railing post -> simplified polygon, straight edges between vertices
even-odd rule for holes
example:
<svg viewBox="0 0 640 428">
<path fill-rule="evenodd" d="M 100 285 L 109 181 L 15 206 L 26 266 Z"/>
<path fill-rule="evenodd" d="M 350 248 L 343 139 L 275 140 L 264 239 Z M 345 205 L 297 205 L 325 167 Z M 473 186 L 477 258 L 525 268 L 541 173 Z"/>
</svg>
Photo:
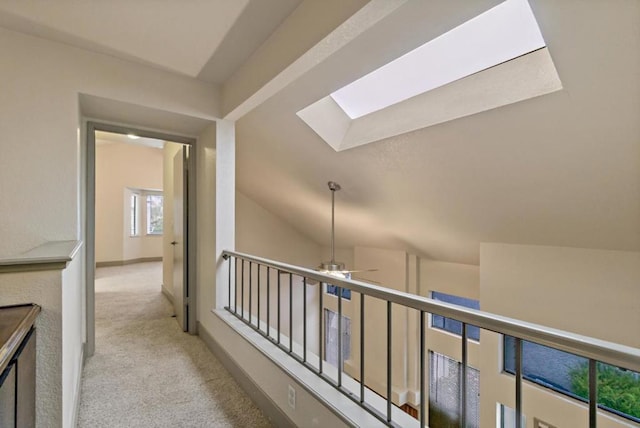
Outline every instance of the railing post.
<svg viewBox="0 0 640 428">
<path fill-rule="evenodd" d="M 244 264 L 245 260 L 243 259 L 242 258 L 241 265 L 241 316 L 244 321 L 244 269 Z"/>
<path fill-rule="evenodd" d="M 360 402 L 364 404 L 365 398 L 365 295 L 360 293 Z"/>
<path fill-rule="evenodd" d="M 462 356 L 461 371 L 461 378 L 460 401 L 461 408 L 460 411 L 460 419 L 462 427 L 466 427 L 467 409 L 467 362 L 468 358 L 467 351 L 467 324 L 462 322 L 462 332 L 461 336 L 462 347 L 461 352 Z"/>
<path fill-rule="evenodd" d="M 302 294 L 303 300 L 303 362 L 306 363 L 307 358 L 307 303 L 306 298 L 307 282 L 307 278 L 303 276 L 303 290 Z"/>
<path fill-rule="evenodd" d="M 231 311 L 231 267 L 232 269 L 231 257 L 228 257 L 227 262 L 228 260 L 228 310 Z"/>
<path fill-rule="evenodd" d="M 323 346 L 323 290 L 323 282 L 319 282 L 319 296 L 318 327 L 319 331 L 318 338 L 318 354 L 319 360 L 318 373 L 322 375 L 322 362 L 323 358 L 322 354 Z"/>
<path fill-rule="evenodd" d="M 280 344 L 281 329 L 281 325 L 280 321 L 281 319 L 281 272 L 279 269 L 277 272 L 277 301 L 278 299 L 277 306 L 277 343 Z"/>
<path fill-rule="evenodd" d="M 267 303 L 266 327 L 267 331 L 267 337 L 270 337 L 270 284 L 270 268 L 271 267 L 267 266 L 267 293 L 266 297 Z"/>
<path fill-rule="evenodd" d="M 306 292 L 308 283 L 311 279 L 319 281 L 318 294 L 318 362 L 317 375 L 336 388 L 388 426 L 397 426 L 393 419 L 393 303 L 420 312 L 419 364 L 420 426 L 425 428 L 428 418 L 428 386 L 426 380 L 428 367 L 426 341 L 425 315 L 433 310 L 453 319 L 457 314 L 462 325 L 461 348 L 460 388 L 459 393 L 460 413 L 459 424 L 464 427 L 469 421 L 469 346 L 469 325 L 476 325 L 481 328 L 508 336 L 514 336 L 515 352 L 515 428 L 523 428 L 523 388 L 525 347 L 526 341 L 538 342 L 553 346 L 565 352 L 572 352 L 588 359 L 589 387 L 589 428 L 597 427 L 598 408 L 598 364 L 603 363 L 619 366 L 632 371 L 639 371 L 637 349 L 570 333 L 529 324 L 519 321 L 473 310 L 460 310 L 455 305 L 441 304 L 418 296 L 414 297 L 355 281 L 335 279 L 338 299 L 338 382 L 323 374 L 323 358 L 326 351 L 326 320 L 323 302 L 324 286 L 323 280 L 332 281 L 331 277 L 316 273 L 306 269 L 227 251 L 223 259 L 228 260 L 228 310 L 262 334 L 260 318 L 262 313 L 261 278 L 262 265 L 267 266 L 267 336 L 272 343 L 276 341 L 270 334 L 270 268 L 276 269 L 278 277 L 278 305 L 277 310 L 278 334 L 277 343 L 281 350 L 289 353 L 309 369 L 316 373 L 315 367 L 308 362 L 307 348 L 308 332 L 308 316 Z M 374 409 L 366 403 L 365 365 L 366 295 L 387 303 L 387 365 L 386 412 Z M 360 390 L 359 397 L 346 391 L 343 385 L 343 373 L 344 347 L 343 292 L 345 288 L 360 295 Z M 293 352 L 293 274 L 302 277 L 303 356 Z M 289 348 L 281 344 L 281 274 L 289 274 Z M 244 316 L 244 262 L 249 262 L 248 323 Z M 253 264 L 257 264 L 257 323 L 253 325 Z M 239 312 L 236 303 L 241 296 L 241 307 Z M 237 285 L 238 279 L 242 280 L 239 291 Z"/>
<path fill-rule="evenodd" d="M 343 353 L 342 332 L 342 288 L 337 286 L 338 294 L 338 355 L 337 361 L 338 369 L 338 387 L 340 388 L 342 385 L 342 357 Z"/>
<path fill-rule="evenodd" d="M 387 369 L 387 422 L 391 422 L 392 418 L 392 309 L 392 305 L 391 301 L 387 301 Z"/>
<path fill-rule="evenodd" d="M 597 422 L 597 409 L 598 405 L 597 403 L 598 399 L 597 394 L 597 361 L 589 358 L 589 428 L 596 428 Z"/>
<path fill-rule="evenodd" d="M 523 428 L 522 423 L 522 339 L 516 336 L 515 341 L 515 367 L 516 371 L 515 376 L 516 387 L 515 398 L 516 407 L 515 411 L 516 421 L 516 428 Z"/>
<path fill-rule="evenodd" d="M 293 299 L 293 286 L 292 275 L 290 272 L 289 277 L 289 353 L 292 353 L 293 349 L 292 347 L 293 343 L 293 303 L 292 305 Z"/>
<path fill-rule="evenodd" d="M 249 324 L 251 324 L 252 320 L 252 263 L 250 260 L 249 265 L 249 300 L 248 304 L 249 308 Z"/>
<path fill-rule="evenodd" d="M 420 352 L 419 350 L 420 359 L 419 368 L 420 372 L 419 377 L 420 375 L 420 428 L 425 428 L 426 422 L 426 409 L 425 402 L 426 398 L 425 377 L 425 319 L 425 315 L 424 311 L 420 311 Z"/>
</svg>

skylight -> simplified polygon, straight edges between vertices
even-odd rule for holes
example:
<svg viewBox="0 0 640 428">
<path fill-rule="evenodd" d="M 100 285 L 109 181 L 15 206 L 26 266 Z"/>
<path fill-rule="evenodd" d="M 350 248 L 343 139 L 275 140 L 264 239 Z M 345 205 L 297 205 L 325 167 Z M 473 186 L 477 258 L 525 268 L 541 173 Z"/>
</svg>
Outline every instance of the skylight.
<svg viewBox="0 0 640 428">
<path fill-rule="evenodd" d="M 546 46 L 536 21 L 527 0 L 507 0 L 500 4 L 355 81 L 331 94 L 333 99 L 352 120 L 358 118 L 505 62 L 534 51 Z"/>
</svg>

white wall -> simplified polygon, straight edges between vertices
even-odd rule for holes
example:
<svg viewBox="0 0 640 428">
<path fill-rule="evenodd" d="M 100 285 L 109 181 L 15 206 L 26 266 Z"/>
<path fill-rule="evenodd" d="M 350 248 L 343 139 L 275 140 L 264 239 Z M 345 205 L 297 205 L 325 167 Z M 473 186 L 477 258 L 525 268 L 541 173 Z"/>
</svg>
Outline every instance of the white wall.
<svg viewBox="0 0 640 428">
<path fill-rule="evenodd" d="M 635 347 L 640 347 L 640 336 L 636 333 L 640 323 L 640 312 L 637 308 L 640 297 L 640 253 L 556 247 L 497 244 L 481 244 L 480 285 L 481 307 L 486 311 Z M 497 401 L 514 408 L 514 377 L 501 373 L 501 336 L 483 331 L 481 335 L 481 426 L 495 426 L 495 407 Z M 587 408 L 576 401 L 526 382 L 524 386 L 523 411 L 527 417 L 527 426 L 532 426 L 532 418 L 536 417 L 556 426 L 585 426 L 587 419 Z M 626 426 L 631 424 L 617 422 L 614 417 L 598 417 L 598 427 Z"/>
<path fill-rule="evenodd" d="M 85 322 L 83 307 L 84 299 L 80 253 L 78 253 L 62 272 L 62 340 L 62 395 L 63 427 L 74 426 L 77 416 L 75 412 L 80 401 L 80 389 L 83 359 L 83 347 L 85 339 L 83 326 Z"/>
<path fill-rule="evenodd" d="M 142 197 L 140 200 L 140 236 L 131 237 L 129 232 L 130 216 L 129 206 L 132 189 L 142 189 L 163 190 L 163 150 L 139 145 L 119 143 L 96 144 L 96 262 L 128 261 L 141 258 L 162 257 L 162 235 L 147 235 L 144 227 L 146 216 L 146 204 Z"/>
<path fill-rule="evenodd" d="M 18 254 L 48 241 L 85 239 L 81 228 L 81 191 L 84 187 L 81 158 L 84 142 L 80 141 L 81 113 L 79 107 L 79 93 L 87 94 L 205 119 L 214 119 L 218 112 L 218 91 L 217 87 L 185 77 L 80 49 L 0 28 L 0 50 L 3 60 L 0 76 L 0 113 L 3 137 L 1 142 L 0 173 L 0 257 Z M 61 337 L 43 327 L 38 343 L 40 370 L 49 370 L 53 380 L 62 376 L 62 350 L 55 347 L 54 343 L 61 343 Z M 62 415 L 52 413 L 60 397 L 61 382 L 50 384 L 57 389 L 57 396 L 42 396 L 38 401 L 38 412 L 50 426 L 62 425 Z M 61 288 L 43 284 L 39 290 L 37 280 L 30 289 L 40 291 L 24 297 L 45 307 L 61 307 L 61 297 L 51 295 Z M 61 315 L 59 309 L 42 314 L 39 323 L 59 322 Z M 21 280 L 15 282 L 15 286 L 25 283 Z M 85 281 L 75 277 L 69 281 Z"/>
<path fill-rule="evenodd" d="M 290 418 L 301 426 L 324 426 L 328 423 L 335 427 L 344 425 L 334 415 L 302 388 L 297 388 L 297 409 L 292 411 L 287 404 L 287 385 L 296 383 L 242 338 L 230 330 L 227 324 L 211 312 L 215 303 L 215 248 L 205 248 L 206 255 L 199 256 L 198 281 L 200 328 L 206 331 L 251 377 L 256 386 L 266 392 L 271 400 Z M 242 252 L 301 266 L 316 267 L 320 260 L 320 246 L 292 228 L 285 222 L 240 193 L 236 191 L 236 250 Z M 215 151 L 205 150 L 205 157 L 199 151 L 198 180 L 198 191 L 199 199 L 205 195 L 211 196 L 215 189 Z M 199 251 L 215 232 L 213 220 L 216 205 L 207 204 L 206 209 L 198 209 L 199 236 L 207 237 L 198 242 Z M 293 297 L 297 303 L 294 310 L 294 340 L 302 344 L 301 322 L 295 321 L 301 319 L 301 299 L 300 284 L 295 282 Z M 309 286 L 308 298 L 309 316 L 315 319 L 317 314 L 317 286 Z M 309 323 L 308 328 L 309 352 L 317 352 L 317 324 Z M 215 142 L 214 126 L 197 139 L 201 150 Z M 288 277 L 282 282 L 281 295 L 283 309 L 288 308 Z M 289 327 L 288 310 L 282 310 L 281 329 L 286 332 Z M 276 302 L 276 275 L 272 273 L 271 302 Z M 266 272 L 262 271 L 262 303 L 266 302 Z M 253 294 L 254 314 L 257 313 L 257 294 Z M 248 309 L 248 288 L 245 292 L 245 303 Z M 226 274 L 225 279 L 219 287 L 227 287 Z M 275 312 L 270 319 L 275 326 Z M 248 285 L 248 264 L 245 275 Z M 261 312 L 263 323 L 265 322 L 265 313 Z M 226 261 L 222 269 L 226 273 Z"/>
<path fill-rule="evenodd" d="M 36 320 L 36 426 L 41 427 L 58 426 L 73 427 L 76 416 L 75 412 L 79 397 L 84 337 L 83 289 L 81 280 L 82 270 L 81 252 L 79 250 L 63 270 L 56 269 L 43 271 L 8 273 L 0 274 L 0 306 L 30 303 L 37 303 L 42 309 Z"/>
<path fill-rule="evenodd" d="M 37 336 L 36 345 L 36 426 L 41 427 L 55 427 L 62 426 L 63 415 L 62 402 L 63 383 L 62 376 L 63 363 L 62 332 L 62 276 L 59 270 L 34 272 L 6 273 L 0 275 L 0 306 L 22 304 L 30 302 L 37 303 L 42 309 L 36 321 Z"/>
<path fill-rule="evenodd" d="M 197 201 L 197 285 L 197 298 L 198 302 L 197 317 L 202 326 L 210 330 L 213 319 L 212 309 L 216 306 L 215 297 L 216 272 L 218 260 L 216 260 L 216 140 L 216 132 L 217 124 L 211 124 L 199 137 L 196 145 Z"/>
<path fill-rule="evenodd" d="M 80 159 L 78 93 L 84 93 L 197 117 L 214 119 L 218 111 L 218 93 L 216 87 L 181 76 L 61 44 L 7 30 L 0 28 L 0 51 L 4 59 L 0 77 L 0 115 L 3 119 L 2 156 L 0 160 L 0 181 L 2 188 L 0 202 L 0 255 L 16 254 L 34 247 L 46 241 L 78 239 L 80 234 L 79 203 Z M 52 191 L 51 183 L 57 184 Z"/>
</svg>

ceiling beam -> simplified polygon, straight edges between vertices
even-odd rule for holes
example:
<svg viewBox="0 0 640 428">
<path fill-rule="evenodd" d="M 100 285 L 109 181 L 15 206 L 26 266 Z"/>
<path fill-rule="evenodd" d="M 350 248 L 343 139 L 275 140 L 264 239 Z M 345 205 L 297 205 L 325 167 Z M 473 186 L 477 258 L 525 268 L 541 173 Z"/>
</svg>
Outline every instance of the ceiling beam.
<svg viewBox="0 0 640 428">
<path fill-rule="evenodd" d="M 286 87 L 312 68 L 343 47 L 372 26 L 404 4 L 408 0 L 326 0 L 322 2 L 305 0 L 223 86 L 223 115 L 226 120 L 237 120 Z"/>
</svg>

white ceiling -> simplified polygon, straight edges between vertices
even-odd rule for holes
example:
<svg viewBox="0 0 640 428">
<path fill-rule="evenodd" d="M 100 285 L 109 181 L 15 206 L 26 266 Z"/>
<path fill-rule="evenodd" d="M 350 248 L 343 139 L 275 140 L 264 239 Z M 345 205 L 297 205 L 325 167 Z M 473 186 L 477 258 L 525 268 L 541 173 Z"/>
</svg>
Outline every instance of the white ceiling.
<svg viewBox="0 0 640 428">
<path fill-rule="evenodd" d="M 159 149 L 163 149 L 165 141 L 157 139 L 137 136 L 139 138 L 130 138 L 128 135 L 115 133 L 102 131 L 95 131 L 95 141 L 97 145 L 110 144 L 116 143 L 138 145 Z"/>
<path fill-rule="evenodd" d="M 84 117 L 101 121 L 124 124 L 133 123 L 136 128 L 141 128 L 166 134 L 177 135 L 185 137 L 197 137 L 208 126 L 213 123 L 208 120 L 148 107 L 86 94 L 80 94 L 80 108 Z"/>
<path fill-rule="evenodd" d="M 106 1 L 48 0 L 0 0 L 0 25 L 12 29 L 98 52 L 137 62 L 218 83 L 225 80 L 262 42 L 298 4 L 300 0 L 207 0 L 191 1 L 169 0 L 110 0 Z M 217 66 L 212 66 L 209 61 L 217 54 L 221 60 Z M 237 37 L 238 26 L 242 31 L 242 37 Z M 269 8 L 265 11 L 264 3 L 269 3 Z M 228 35 L 232 36 L 232 40 L 226 41 Z"/>
<path fill-rule="evenodd" d="M 412 2 L 238 121 L 237 184 L 243 192 L 317 241 L 329 245 L 330 196 L 325 183 L 332 178 L 344 187 L 337 195 L 337 245 L 346 247 L 355 244 L 409 249 L 440 260 L 468 263 L 479 263 L 479 242 L 500 242 L 640 251 L 640 13 L 640 2 L 617 0 L 609 2 L 530 0 L 563 85 L 564 90 L 337 153 L 300 120 L 294 113 L 375 68 L 389 52 L 409 50 L 429 30 L 456 20 L 449 13 L 462 16 L 466 5 L 491 2 Z"/>
<path fill-rule="evenodd" d="M 640 251 L 640 3 L 636 0 L 529 0 L 562 83 L 563 90 L 336 153 L 297 116 L 296 112 L 380 66 L 490 8 L 501 0 L 393 0 L 399 8 L 331 53 L 237 121 L 237 186 L 241 191 L 318 243 L 329 245 L 330 196 L 325 182 L 335 179 L 344 189 L 337 194 L 336 242 L 339 247 L 362 245 L 404 249 L 440 260 L 478 264 L 480 242 L 499 242 Z M 268 0 L 234 1 L 138 1 L 80 2 L 72 0 L 0 0 L 0 25 L 163 68 L 213 82 L 228 82 L 235 72 L 302 0 Z M 314 28 L 313 23 L 295 22 L 287 28 Z M 204 124 L 200 121 L 186 126 L 191 134 Z M 327 34 L 317 34 L 319 43 Z M 297 43 L 290 38 L 280 42 Z M 332 7 L 348 3 L 342 0 Z"/>
</svg>

